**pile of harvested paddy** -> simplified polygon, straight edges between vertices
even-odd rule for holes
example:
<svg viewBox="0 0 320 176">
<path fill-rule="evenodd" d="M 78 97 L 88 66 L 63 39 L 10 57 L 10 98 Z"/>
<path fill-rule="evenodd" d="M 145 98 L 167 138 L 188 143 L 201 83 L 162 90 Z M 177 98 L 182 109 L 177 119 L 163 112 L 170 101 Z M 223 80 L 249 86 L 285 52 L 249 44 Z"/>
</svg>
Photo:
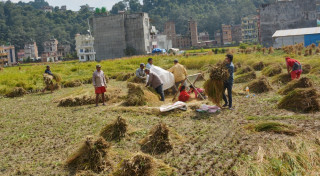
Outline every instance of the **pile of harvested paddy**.
<svg viewBox="0 0 320 176">
<path fill-rule="evenodd" d="M 46 74 L 44 74 L 43 77 L 45 85 L 45 89 L 47 90 L 54 91 L 52 90 L 57 90 L 61 88 L 60 84 L 61 80 L 62 80 L 60 75 L 56 74 L 53 75 L 53 76 Z"/>
<path fill-rule="evenodd" d="M 110 124 L 103 128 L 101 132 L 100 131 L 100 136 L 102 136 L 105 140 L 109 141 L 116 140 L 118 141 L 122 139 L 121 138 L 125 137 L 127 131 L 128 126 L 126 120 L 120 117 L 119 117 L 111 124 Z"/>
<path fill-rule="evenodd" d="M 77 171 L 86 170 L 90 170 L 94 172 L 99 173 L 106 170 L 111 168 L 111 164 L 109 160 L 107 159 L 108 155 L 111 145 L 107 142 L 101 137 L 97 139 L 93 139 L 93 137 L 88 137 L 82 146 L 71 156 L 67 159 L 66 164 L 70 169 L 74 169 Z"/>
<path fill-rule="evenodd" d="M 133 75 L 134 77 L 134 73 L 121 73 L 116 77 L 116 81 L 126 81 L 132 77 Z"/>
<path fill-rule="evenodd" d="M 271 77 L 279 74 L 282 73 L 282 68 L 280 64 L 274 64 L 270 65 L 262 70 L 262 73 L 264 76 Z"/>
<path fill-rule="evenodd" d="M 128 82 L 135 83 L 146 83 L 146 79 L 141 79 L 135 76 L 132 76 L 131 78 L 127 80 Z"/>
<path fill-rule="evenodd" d="M 303 69 L 302 74 L 309 74 L 311 72 L 312 66 L 309 64 L 304 64 L 306 65 L 302 65 L 302 71 Z"/>
<path fill-rule="evenodd" d="M 282 98 L 278 104 L 278 108 L 280 109 L 284 109 L 299 112 L 309 113 L 310 112 L 316 112 L 320 110 L 320 106 L 319 95 L 316 89 L 312 88 L 299 88 L 289 92 L 286 96 Z"/>
<path fill-rule="evenodd" d="M 149 102 L 154 102 L 159 101 L 159 96 L 155 94 L 143 86 L 138 84 L 132 83 L 128 83 L 127 86 L 129 90 L 128 89 L 128 94 L 125 103 L 126 106 L 141 106 L 145 105 Z"/>
<path fill-rule="evenodd" d="M 253 69 L 257 71 L 260 71 L 264 69 L 265 68 L 265 64 L 263 62 L 259 62 L 254 64 L 253 65 Z"/>
<path fill-rule="evenodd" d="M 253 70 L 250 66 L 247 66 L 243 67 L 239 69 L 238 68 L 236 74 L 240 75 L 241 74 L 252 72 Z"/>
<path fill-rule="evenodd" d="M 272 84 L 284 85 L 285 84 L 289 83 L 292 79 L 291 80 L 291 75 L 287 73 L 282 73 L 278 75 L 277 75 L 272 78 Z"/>
<path fill-rule="evenodd" d="M 311 79 L 304 77 L 298 80 L 294 80 L 292 81 L 280 90 L 279 89 L 279 94 L 284 95 L 293 90 L 296 88 L 308 88 L 313 87 L 313 83 Z"/>
<path fill-rule="evenodd" d="M 74 81 L 69 81 L 65 82 L 62 84 L 64 88 L 77 87 L 79 87 L 83 85 L 81 81 L 79 80 L 72 80 Z"/>
<path fill-rule="evenodd" d="M 238 63 L 234 64 L 234 72 L 237 72 L 242 66 L 240 62 L 236 62 Z"/>
<path fill-rule="evenodd" d="M 96 99 L 96 95 L 94 95 L 94 91 L 92 89 L 92 94 L 88 93 L 82 95 L 74 96 L 70 96 L 62 99 L 57 102 L 59 102 L 58 106 L 65 107 L 70 107 L 86 105 L 95 104 Z M 121 91 L 122 93 L 121 89 L 108 89 L 107 93 L 104 94 L 106 103 L 108 101 L 110 101 L 115 99 L 119 99 L 120 97 Z M 102 98 L 103 97 L 99 96 L 99 103 L 102 103 Z"/>
<path fill-rule="evenodd" d="M 230 74 L 225 64 L 226 63 L 219 63 L 213 66 L 209 66 L 209 69 L 210 79 L 207 80 L 204 84 L 204 88 L 206 93 L 211 101 L 219 106 L 222 100 L 222 94 L 224 90 L 224 82 L 228 80 L 230 75 Z"/>
<path fill-rule="evenodd" d="M 158 124 L 159 125 L 154 126 L 150 132 L 147 137 L 146 137 L 140 142 L 141 148 L 142 151 L 146 153 L 157 154 L 159 154 L 170 151 L 172 148 L 172 146 L 169 139 L 169 130 L 166 124 L 162 123 Z"/>
<path fill-rule="evenodd" d="M 243 74 L 239 75 L 238 74 L 235 78 L 235 81 L 233 82 L 238 83 L 243 83 L 248 82 L 252 80 L 256 79 L 256 77 L 257 77 L 255 72 L 253 71 L 251 72 Z"/>
<path fill-rule="evenodd" d="M 17 97 L 21 97 L 27 94 L 27 92 L 24 88 L 20 87 L 16 87 L 14 88 L 9 92 L 6 94 L 6 97 L 12 98 Z"/>
<path fill-rule="evenodd" d="M 250 91 L 254 93 L 263 93 L 268 92 L 273 89 L 272 88 L 269 83 L 266 77 L 262 76 L 264 77 L 259 78 L 255 80 L 254 80 L 247 85 L 244 89 L 247 87 L 249 87 Z"/>
<path fill-rule="evenodd" d="M 259 132 L 270 132 L 280 134 L 284 134 L 292 136 L 296 134 L 298 132 L 293 128 L 295 127 L 291 126 L 281 123 L 275 122 L 260 122 L 262 123 L 254 124 L 250 124 L 247 128 L 254 131 Z"/>
<path fill-rule="evenodd" d="M 138 153 L 130 159 L 128 160 L 124 160 L 121 164 L 119 168 L 113 175 L 118 176 L 150 176 L 154 175 L 155 165 L 156 165 L 154 159 L 150 156 L 144 154 L 140 154 Z"/>
</svg>

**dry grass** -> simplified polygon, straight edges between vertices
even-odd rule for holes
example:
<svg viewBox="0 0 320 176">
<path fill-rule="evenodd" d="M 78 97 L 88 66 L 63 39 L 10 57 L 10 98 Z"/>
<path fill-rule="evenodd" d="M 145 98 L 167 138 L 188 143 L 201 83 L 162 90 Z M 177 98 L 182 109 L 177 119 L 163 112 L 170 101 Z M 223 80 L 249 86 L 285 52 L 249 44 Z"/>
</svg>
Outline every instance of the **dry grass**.
<svg viewBox="0 0 320 176">
<path fill-rule="evenodd" d="M 259 62 L 254 64 L 253 65 L 253 69 L 257 71 L 261 71 L 262 70 L 266 67 L 265 66 L 264 62 Z"/>
<path fill-rule="evenodd" d="M 251 72 L 239 75 L 236 76 L 234 82 L 237 83 L 243 83 L 251 81 L 257 78 L 256 73 L 253 71 Z"/>
<path fill-rule="evenodd" d="M 124 119 L 119 116 L 113 123 L 109 124 L 105 127 L 104 127 L 100 133 L 100 137 L 101 135 L 105 140 L 110 141 L 114 140 L 118 141 L 122 139 L 121 138 L 125 137 L 126 134 L 128 129 L 128 125 L 125 119 Z"/>
<path fill-rule="evenodd" d="M 154 154 L 159 154 L 170 151 L 172 148 L 172 144 L 170 143 L 169 134 L 169 130 L 166 124 L 162 123 L 159 124 L 153 127 L 147 137 L 146 137 L 140 142 L 141 148 L 142 151 L 147 153 Z"/>
<path fill-rule="evenodd" d="M 278 108 L 307 113 L 312 112 L 316 112 L 320 110 L 320 106 L 319 95 L 316 89 L 312 88 L 306 88 L 308 89 L 303 88 L 299 88 L 289 92 L 286 96 L 282 98 L 278 104 Z"/>
<path fill-rule="evenodd" d="M 283 73 L 278 75 L 277 75 L 272 78 L 272 84 L 285 85 L 289 83 L 292 79 L 291 80 L 291 75 L 290 75 L 287 73 Z"/>
<path fill-rule="evenodd" d="M 271 132 L 279 134 L 294 135 L 296 135 L 297 131 L 294 127 L 289 125 L 277 122 L 260 122 L 262 123 L 253 124 L 249 124 L 247 128 L 254 131 L 259 132 Z"/>
<path fill-rule="evenodd" d="M 262 73 L 264 76 L 271 77 L 279 74 L 282 73 L 282 68 L 280 64 L 274 64 L 270 65 L 262 70 Z"/>
<path fill-rule="evenodd" d="M 137 154 L 128 160 L 125 160 L 121 163 L 120 168 L 112 175 L 119 176 L 146 176 L 153 175 L 154 173 L 155 162 L 153 158 L 150 156 L 143 154 Z"/>
<path fill-rule="evenodd" d="M 7 92 L 6 97 L 12 98 L 17 97 L 21 97 L 27 94 L 27 92 L 24 88 L 20 87 L 17 87 L 15 88 L 8 93 Z"/>
<path fill-rule="evenodd" d="M 128 89 L 128 94 L 125 103 L 126 106 L 141 106 L 145 105 L 149 102 L 155 102 L 159 101 L 159 97 L 155 94 L 146 88 L 141 85 L 133 83 L 128 83 L 127 86 L 129 90 Z"/>
<path fill-rule="evenodd" d="M 87 138 L 83 145 L 72 155 L 68 158 L 66 162 L 67 166 L 71 169 L 74 169 L 78 171 L 85 170 L 91 170 L 94 172 L 98 173 L 105 170 L 109 168 L 110 170 L 111 165 L 107 158 L 109 150 L 110 150 L 110 144 L 106 142 L 103 138 L 94 139 L 93 137 L 87 137 Z"/>
<path fill-rule="evenodd" d="M 249 90 L 254 93 L 263 93 L 271 91 L 272 89 L 271 85 L 269 83 L 268 79 L 265 77 L 261 77 L 259 78 L 255 80 L 254 80 L 244 87 L 244 91 L 246 87 L 249 87 Z"/>
<path fill-rule="evenodd" d="M 279 94 L 284 95 L 285 95 L 291 91 L 297 88 L 308 88 L 313 87 L 314 84 L 310 78 L 302 77 L 304 78 L 298 79 L 300 80 L 295 80 L 291 81 L 291 82 L 281 89 L 279 90 Z"/>
</svg>

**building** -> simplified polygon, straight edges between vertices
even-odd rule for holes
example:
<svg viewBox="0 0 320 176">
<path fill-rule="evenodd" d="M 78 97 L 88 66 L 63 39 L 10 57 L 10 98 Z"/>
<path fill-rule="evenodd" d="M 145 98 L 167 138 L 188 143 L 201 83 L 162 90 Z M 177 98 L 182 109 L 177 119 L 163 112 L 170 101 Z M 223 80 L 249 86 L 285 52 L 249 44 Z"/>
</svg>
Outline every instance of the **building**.
<svg viewBox="0 0 320 176">
<path fill-rule="evenodd" d="M 168 51 L 169 49 L 173 48 L 172 40 L 167 37 L 167 35 L 156 35 L 157 44 L 157 48 L 166 49 Z"/>
<path fill-rule="evenodd" d="M 22 49 L 20 49 L 17 54 L 17 57 L 19 62 L 23 62 L 25 58 L 25 51 Z"/>
<path fill-rule="evenodd" d="M 200 34 L 199 32 L 198 41 L 200 42 L 209 41 L 210 39 L 209 33 L 207 32 L 201 32 Z"/>
<path fill-rule="evenodd" d="M 53 11 L 53 7 L 51 6 L 45 6 L 41 8 L 43 9 L 42 10 L 45 12 L 47 12 L 52 13 Z"/>
<path fill-rule="evenodd" d="M 149 17 L 147 13 L 136 13 L 130 14 L 122 13 L 117 15 L 105 16 L 97 16 L 92 18 L 91 21 L 93 28 L 93 35 L 95 39 L 94 46 L 96 53 L 96 60 L 100 60 L 118 58 L 126 56 L 135 55 L 142 55 L 150 53 L 152 49 L 150 46 L 150 27 Z"/>
<path fill-rule="evenodd" d="M 67 7 L 68 6 L 65 5 L 61 6 L 60 11 L 67 11 Z"/>
<path fill-rule="evenodd" d="M 95 58 L 96 53 L 94 49 L 94 37 L 93 37 L 90 35 L 83 35 L 77 34 L 75 38 L 76 42 L 76 47 L 77 55 L 80 61 L 84 62 L 85 61 L 93 61 L 97 60 Z"/>
<path fill-rule="evenodd" d="M 189 25 L 188 31 L 188 35 L 190 35 L 191 42 L 191 46 L 197 46 L 198 44 L 198 33 L 197 26 L 197 22 L 191 18 L 190 19 L 188 22 L 188 27 Z"/>
<path fill-rule="evenodd" d="M 320 38 L 320 27 L 316 27 L 312 28 L 302 28 L 298 29 L 280 30 L 276 31 L 272 37 L 273 39 L 273 47 L 276 48 L 280 48 L 284 46 L 293 45 L 300 43 L 303 43 L 305 47 L 310 46 L 308 45 L 314 44 L 317 46 L 319 46 Z"/>
<path fill-rule="evenodd" d="M 9 46 L 2 46 L 2 49 L 3 47 L 5 53 L 7 53 L 8 62 L 8 66 L 9 64 L 10 66 L 17 63 L 16 61 L 15 50 L 15 46 L 11 45 Z"/>
<path fill-rule="evenodd" d="M 0 64 L 1 66 L 5 66 L 8 65 L 8 56 L 6 52 L 5 51 L 3 46 L 0 46 Z"/>
<path fill-rule="evenodd" d="M 67 57 L 67 55 L 71 53 L 71 48 L 70 44 L 58 44 L 58 56 L 61 57 Z"/>
<path fill-rule="evenodd" d="M 179 34 L 176 37 L 176 47 L 173 48 L 186 49 L 187 49 L 191 47 L 192 47 L 191 40 L 190 36 L 187 36 Z"/>
<path fill-rule="evenodd" d="M 29 59 L 34 60 L 38 59 L 39 55 L 38 54 L 38 48 L 36 42 L 33 42 L 25 44 L 24 48 L 25 58 L 31 58 Z"/>
<path fill-rule="evenodd" d="M 177 48 L 176 35 L 175 23 L 173 21 L 169 21 L 165 23 L 164 28 L 164 33 L 167 37 L 169 41 L 170 39 L 172 42 L 172 46 L 175 48 Z"/>
<path fill-rule="evenodd" d="M 59 60 L 58 49 L 58 41 L 55 39 L 51 39 L 47 41 L 46 41 L 43 43 L 44 51 L 42 55 L 42 61 L 45 62 L 54 62 Z"/>
<path fill-rule="evenodd" d="M 242 42 L 242 32 L 241 25 L 232 25 L 232 29 L 231 33 L 233 42 L 237 43 L 238 44 Z"/>
<path fill-rule="evenodd" d="M 228 45 L 232 44 L 232 34 L 231 25 L 228 25 L 222 24 L 222 41 L 223 45 Z"/>
<path fill-rule="evenodd" d="M 260 20 L 260 27 L 261 41 L 264 46 L 272 46 L 273 43 L 272 36 L 277 30 L 293 29 L 297 28 L 301 28 L 316 27 L 317 25 L 317 19 L 316 0 L 301 0 L 279 1 L 279 0 L 274 3 L 262 5 L 259 10 Z"/>
<path fill-rule="evenodd" d="M 221 46 L 222 44 L 222 35 L 220 30 L 217 30 L 215 33 L 215 40 L 218 46 Z"/>
<path fill-rule="evenodd" d="M 244 43 L 255 44 L 259 43 L 259 27 L 258 25 L 259 19 L 257 15 L 251 15 L 249 16 L 248 16 L 241 18 L 241 24 L 242 38 L 242 42 Z"/>
</svg>

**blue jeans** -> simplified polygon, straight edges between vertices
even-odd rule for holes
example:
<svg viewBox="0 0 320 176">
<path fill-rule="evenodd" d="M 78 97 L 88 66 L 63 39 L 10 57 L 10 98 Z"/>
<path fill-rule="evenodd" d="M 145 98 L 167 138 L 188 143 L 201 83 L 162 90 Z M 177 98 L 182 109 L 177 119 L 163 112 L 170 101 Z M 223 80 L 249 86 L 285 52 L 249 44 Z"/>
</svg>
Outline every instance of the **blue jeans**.
<svg viewBox="0 0 320 176">
<path fill-rule="evenodd" d="M 224 83 L 223 99 L 226 105 L 229 105 L 230 108 L 232 108 L 232 91 L 233 83 Z M 227 88 L 228 96 L 228 101 L 226 96 L 225 94 L 225 91 Z M 228 102 L 229 99 L 229 104 Z"/>
<path fill-rule="evenodd" d="M 161 96 L 161 101 L 165 101 L 164 93 L 163 89 L 163 85 L 161 85 L 156 88 L 155 89 L 157 93 Z"/>
</svg>

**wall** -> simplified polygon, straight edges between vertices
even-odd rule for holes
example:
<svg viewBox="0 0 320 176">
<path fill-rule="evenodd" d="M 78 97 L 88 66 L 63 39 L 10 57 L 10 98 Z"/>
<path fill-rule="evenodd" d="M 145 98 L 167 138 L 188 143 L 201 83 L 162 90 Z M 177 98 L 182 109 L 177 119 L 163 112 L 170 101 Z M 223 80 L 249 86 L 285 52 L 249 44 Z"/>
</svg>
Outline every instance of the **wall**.
<svg viewBox="0 0 320 176">
<path fill-rule="evenodd" d="M 260 8 L 260 28 L 262 44 L 267 47 L 272 46 L 272 35 L 278 30 L 299 28 L 316 27 L 317 25 L 316 18 L 317 20 L 316 4 L 316 0 L 296 0 L 292 1 L 280 1 L 272 4 L 262 5 Z"/>
<path fill-rule="evenodd" d="M 123 57 L 125 56 L 124 51 L 126 47 L 125 32 L 124 25 L 124 14 L 112 16 L 104 17 L 97 17 L 93 18 L 93 34 L 95 39 L 94 46 L 96 53 L 96 60 L 110 59 L 112 58 Z"/>
<path fill-rule="evenodd" d="M 294 45 L 300 43 L 304 43 L 304 36 L 288 36 L 284 37 L 279 37 L 274 39 L 274 42 L 273 47 L 276 48 L 282 48 L 283 46 Z"/>
<path fill-rule="evenodd" d="M 305 47 L 306 47 L 312 44 L 316 44 L 316 46 L 319 46 L 320 38 L 320 34 L 312 34 L 308 35 L 305 35 L 304 37 L 304 41 Z"/>
</svg>

